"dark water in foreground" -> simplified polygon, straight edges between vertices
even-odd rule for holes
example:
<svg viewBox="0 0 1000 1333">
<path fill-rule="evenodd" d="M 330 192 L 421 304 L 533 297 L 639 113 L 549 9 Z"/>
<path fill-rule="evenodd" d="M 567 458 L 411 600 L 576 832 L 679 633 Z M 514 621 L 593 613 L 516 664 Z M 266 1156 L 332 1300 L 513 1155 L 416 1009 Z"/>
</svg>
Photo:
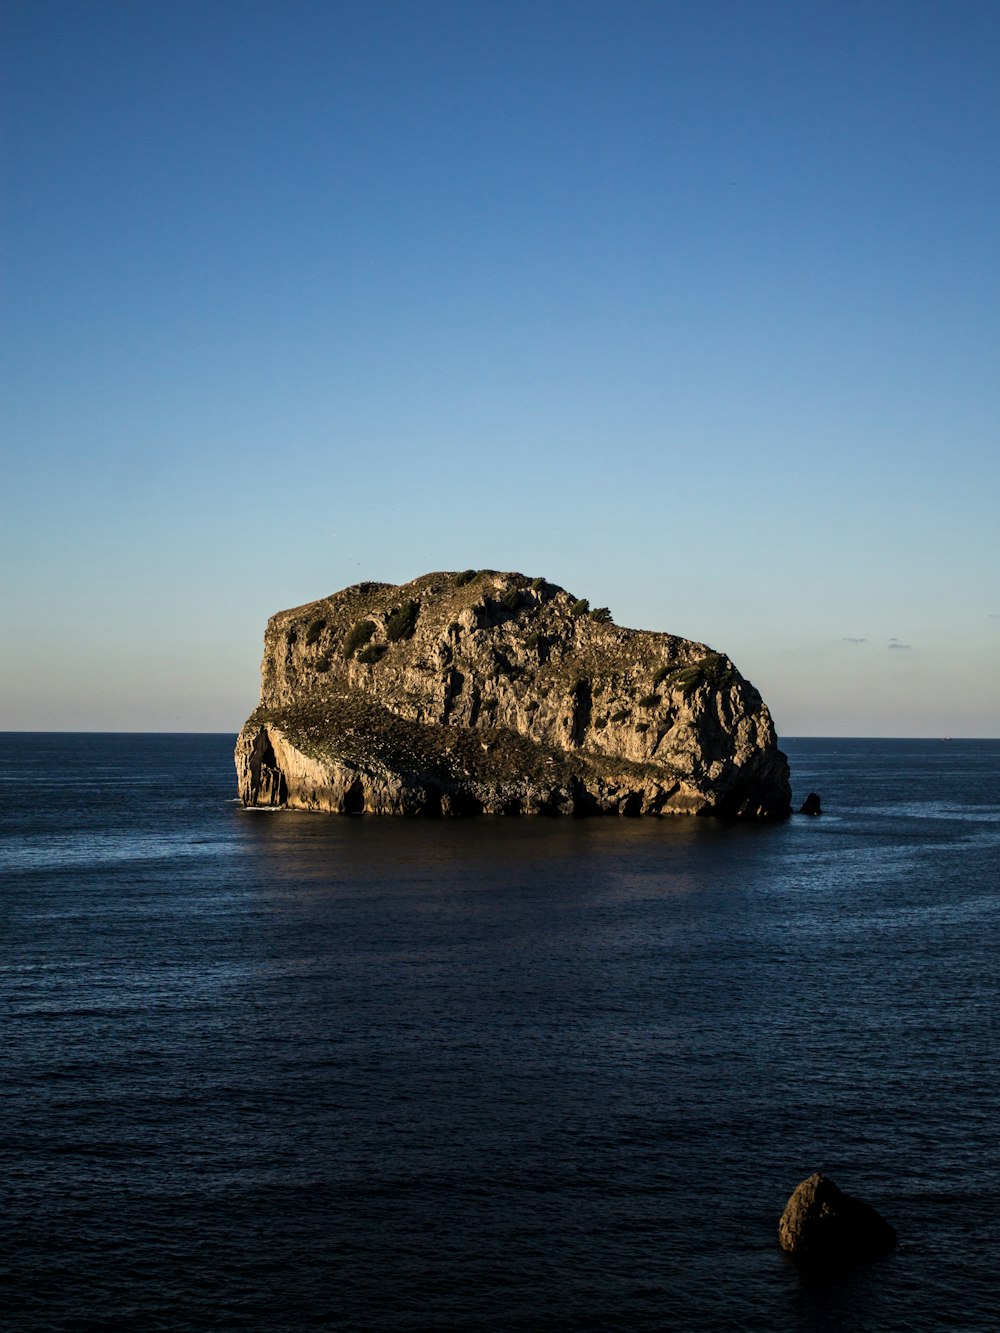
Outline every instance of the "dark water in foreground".
<svg viewBox="0 0 1000 1333">
<path fill-rule="evenodd" d="M 814 787 L 829 813 L 775 827 L 723 827 L 708 821 L 537 821 L 403 822 L 244 811 L 234 803 L 229 736 L 6 736 L 0 797 L 4 1019 L 0 1233 L 0 1308 L 12 1330 L 386 1329 L 993 1330 L 1000 1325 L 997 1069 L 1000 959 L 1000 742 L 787 741 L 798 803 Z M 844 1279 L 807 1281 L 776 1248 L 776 1221 L 791 1187 L 817 1166 L 874 1204 L 898 1227 L 899 1251 Z"/>
</svg>

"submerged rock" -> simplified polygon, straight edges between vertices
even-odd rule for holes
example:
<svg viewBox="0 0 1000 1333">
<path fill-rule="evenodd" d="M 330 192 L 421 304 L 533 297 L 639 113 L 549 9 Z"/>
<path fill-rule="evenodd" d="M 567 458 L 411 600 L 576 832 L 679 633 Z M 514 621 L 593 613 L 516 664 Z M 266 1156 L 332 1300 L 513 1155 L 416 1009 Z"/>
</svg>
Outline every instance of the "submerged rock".
<svg viewBox="0 0 1000 1333">
<path fill-rule="evenodd" d="M 261 701 L 240 734 L 235 753 L 240 795 L 245 804 L 353 813 L 439 814 L 508 813 L 709 814 L 732 817 L 783 818 L 791 812 L 788 767 L 765 703 L 725 655 L 673 635 L 617 627 L 607 613 L 549 583 L 514 573 L 467 571 L 427 575 L 403 586 L 367 582 L 270 618 L 265 636 Z"/>
<path fill-rule="evenodd" d="M 873 1207 L 841 1191 L 831 1179 L 817 1172 L 799 1184 L 789 1199 L 779 1223 L 779 1241 L 782 1247 L 799 1260 L 816 1265 L 839 1265 L 865 1261 L 893 1247 L 897 1239 L 895 1231 Z"/>
</svg>

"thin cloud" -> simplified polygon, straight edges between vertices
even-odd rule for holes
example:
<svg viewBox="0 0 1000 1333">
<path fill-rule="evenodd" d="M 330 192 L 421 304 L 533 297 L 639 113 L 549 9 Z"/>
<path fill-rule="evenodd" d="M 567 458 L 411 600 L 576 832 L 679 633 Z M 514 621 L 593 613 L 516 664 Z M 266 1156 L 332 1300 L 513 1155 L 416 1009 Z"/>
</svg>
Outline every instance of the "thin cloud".
<svg viewBox="0 0 1000 1333">
<path fill-rule="evenodd" d="M 911 650 L 911 645 L 902 642 L 895 638 L 891 638 L 888 645 L 890 650 Z"/>
<path fill-rule="evenodd" d="M 843 636 L 841 641 L 858 645 L 865 644 L 868 642 L 867 638 L 859 637 Z"/>
</svg>

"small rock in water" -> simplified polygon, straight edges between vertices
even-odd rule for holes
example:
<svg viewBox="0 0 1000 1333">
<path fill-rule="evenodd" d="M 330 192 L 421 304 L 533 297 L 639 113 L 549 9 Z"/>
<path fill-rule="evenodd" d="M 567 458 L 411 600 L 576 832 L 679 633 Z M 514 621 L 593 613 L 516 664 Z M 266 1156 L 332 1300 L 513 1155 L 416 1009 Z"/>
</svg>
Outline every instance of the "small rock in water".
<svg viewBox="0 0 1000 1333">
<path fill-rule="evenodd" d="M 831 1179 L 817 1172 L 799 1184 L 788 1201 L 779 1223 L 779 1241 L 782 1247 L 797 1259 L 815 1265 L 841 1265 L 866 1261 L 896 1245 L 896 1232 L 873 1207 L 841 1191 Z"/>
<path fill-rule="evenodd" d="M 810 792 L 800 808 L 800 813 L 807 815 L 819 815 L 821 812 L 821 807 L 820 796 L 814 792 Z"/>
</svg>

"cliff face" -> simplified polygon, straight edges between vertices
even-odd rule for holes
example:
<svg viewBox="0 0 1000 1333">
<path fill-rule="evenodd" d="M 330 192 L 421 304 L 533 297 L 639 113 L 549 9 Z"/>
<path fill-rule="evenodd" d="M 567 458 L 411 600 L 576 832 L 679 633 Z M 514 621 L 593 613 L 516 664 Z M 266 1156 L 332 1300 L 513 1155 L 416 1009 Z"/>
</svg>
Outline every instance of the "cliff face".
<svg viewBox="0 0 1000 1333">
<path fill-rule="evenodd" d="M 236 750 L 239 792 L 244 804 L 353 813 L 437 814 L 506 813 L 712 814 L 780 819 L 791 809 L 788 770 L 765 703 L 727 657 L 697 643 L 666 634 L 624 629 L 554 585 L 514 573 L 429 574 L 402 586 L 366 582 L 270 618 L 265 637 L 261 702 L 240 733 Z"/>
</svg>

